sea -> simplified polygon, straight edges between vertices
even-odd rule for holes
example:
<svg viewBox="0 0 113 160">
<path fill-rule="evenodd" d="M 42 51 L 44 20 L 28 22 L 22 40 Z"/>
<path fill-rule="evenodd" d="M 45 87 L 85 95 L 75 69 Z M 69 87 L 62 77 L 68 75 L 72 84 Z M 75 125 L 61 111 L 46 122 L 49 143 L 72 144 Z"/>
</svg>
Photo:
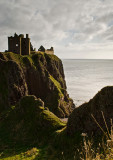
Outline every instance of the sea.
<svg viewBox="0 0 113 160">
<path fill-rule="evenodd" d="M 77 107 L 81 105 L 82 103 L 87 102 L 94 97 L 96 93 L 106 86 L 113 86 L 113 60 L 109 60 L 91 59 L 64 59 L 62 60 L 63 64 L 65 77 L 67 88 L 67 90 L 70 96 L 73 100 L 76 106 Z"/>
</svg>

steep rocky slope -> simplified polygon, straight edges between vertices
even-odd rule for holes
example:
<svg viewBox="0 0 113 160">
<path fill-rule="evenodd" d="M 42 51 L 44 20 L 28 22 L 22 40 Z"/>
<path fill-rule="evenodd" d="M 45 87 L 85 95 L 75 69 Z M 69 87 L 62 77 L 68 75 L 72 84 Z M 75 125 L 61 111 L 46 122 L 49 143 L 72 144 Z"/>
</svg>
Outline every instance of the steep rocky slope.
<svg viewBox="0 0 113 160">
<path fill-rule="evenodd" d="M 98 125 L 99 124 L 103 129 L 106 133 L 106 125 L 105 122 L 110 130 L 111 124 L 111 119 L 113 119 L 113 86 L 109 86 L 102 89 L 102 90 L 95 95 L 93 99 L 92 99 L 87 103 L 83 104 L 79 107 L 74 109 L 74 110 L 70 116 L 69 117 L 67 127 L 67 131 L 69 135 L 73 135 L 78 132 L 81 133 L 86 133 L 90 135 L 95 134 L 103 134 L 103 133 Z"/>
<path fill-rule="evenodd" d="M 12 53 L 0 53 L 0 106 L 0 111 L 7 109 L 12 105 L 15 105 L 23 96 L 30 95 L 34 95 L 38 98 L 41 98 L 44 102 L 46 107 L 48 107 L 50 111 L 54 113 L 59 117 L 67 117 L 72 111 L 74 107 L 73 101 L 70 99 L 68 93 L 67 95 L 65 79 L 63 70 L 63 66 L 61 60 L 54 55 L 49 55 L 41 53 L 39 54 L 35 54 L 28 56 L 22 56 Z"/>
<path fill-rule="evenodd" d="M 22 70 L 16 62 L 12 61 L 8 61 L 0 59 L 0 111 L 8 110 L 7 109 L 11 106 L 9 105 L 13 105 L 16 104 L 17 100 L 18 102 L 20 98 L 26 95 L 28 95 L 28 91 L 27 86 L 25 81 L 25 77 L 23 72 Z"/>
</svg>

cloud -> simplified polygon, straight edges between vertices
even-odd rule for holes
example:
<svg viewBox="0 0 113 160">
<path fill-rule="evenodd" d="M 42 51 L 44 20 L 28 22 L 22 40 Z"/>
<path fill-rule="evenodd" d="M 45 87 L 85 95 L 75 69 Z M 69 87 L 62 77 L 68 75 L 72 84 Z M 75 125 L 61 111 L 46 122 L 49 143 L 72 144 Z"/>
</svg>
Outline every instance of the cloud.
<svg viewBox="0 0 113 160">
<path fill-rule="evenodd" d="M 113 34 L 113 4 L 112 0 L 80 0 L 78 1 L 74 0 L 68 1 L 70 0 L 56 0 L 58 1 L 52 0 L 12 0 L 0 0 L 0 38 L 1 50 L 5 50 L 7 45 L 7 36 L 12 35 L 16 32 L 19 34 L 22 33 L 29 33 L 33 44 L 37 49 L 42 44 L 49 48 L 51 45 L 55 45 L 56 54 L 60 54 L 56 52 L 60 52 L 62 56 L 60 57 L 65 57 L 65 53 L 68 47 L 69 51 L 73 48 L 73 53 L 75 50 L 75 54 L 72 54 L 72 57 L 78 57 L 78 53 L 82 54 L 80 49 L 79 51 L 80 44 L 83 52 L 83 48 L 84 49 L 84 53 L 91 52 L 90 46 L 92 47 L 93 53 L 98 51 L 95 50 L 95 45 L 97 46 L 103 43 L 104 45 L 101 45 L 106 52 L 106 53 L 110 53 L 111 58 L 111 50 L 108 49 L 108 43 L 112 43 L 113 39 L 112 32 Z M 83 44 L 87 44 L 85 48 Z M 106 47 L 108 50 L 104 49 L 106 45 Z M 63 54 L 59 51 L 62 50 Z M 71 47 L 75 45 L 77 47 Z M 86 51 L 87 47 L 89 50 Z M 99 47 L 96 48 L 100 50 Z"/>
</svg>

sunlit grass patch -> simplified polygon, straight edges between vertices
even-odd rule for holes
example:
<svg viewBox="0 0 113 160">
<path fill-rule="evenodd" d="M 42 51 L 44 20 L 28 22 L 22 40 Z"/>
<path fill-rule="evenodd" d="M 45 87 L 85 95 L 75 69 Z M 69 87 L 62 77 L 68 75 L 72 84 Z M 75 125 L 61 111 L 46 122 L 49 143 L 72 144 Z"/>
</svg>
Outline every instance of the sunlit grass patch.
<svg viewBox="0 0 113 160">
<path fill-rule="evenodd" d="M 17 151 L 19 150 L 16 151 L 12 150 L 14 151 L 10 150 L 7 150 L 3 152 L 1 152 L 0 156 L 0 160 L 31 160 L 35 159 L 38 155 L 39 153 L 39 149 L 38 149 L 34 147 L 34 148 L 29 149 L 24 152 L 22 151 Z"/>
</svg>

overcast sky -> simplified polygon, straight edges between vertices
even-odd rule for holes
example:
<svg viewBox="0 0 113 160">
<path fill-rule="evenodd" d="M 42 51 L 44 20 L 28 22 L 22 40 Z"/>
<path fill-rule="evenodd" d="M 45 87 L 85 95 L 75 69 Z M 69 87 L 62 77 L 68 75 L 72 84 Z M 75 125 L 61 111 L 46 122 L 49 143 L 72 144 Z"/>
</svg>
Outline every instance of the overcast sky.
<svg viewBox="0 0 113 160">
<path fill-rule="evenodd" d="M 0 0 L 0 51 L 4 51 L 7 47 L 7 37 L 12 35 L 16 32 L 17 34 L 24 33 L 24 34 L 29 33 L 33 46 L 38 49 L 43 44 L 45 48 L 49 48 L 53 46 L 55 50 L 55 54 L 61 58 L 90 58 L 113 59 L 113 0 Z"/>
</svg>

